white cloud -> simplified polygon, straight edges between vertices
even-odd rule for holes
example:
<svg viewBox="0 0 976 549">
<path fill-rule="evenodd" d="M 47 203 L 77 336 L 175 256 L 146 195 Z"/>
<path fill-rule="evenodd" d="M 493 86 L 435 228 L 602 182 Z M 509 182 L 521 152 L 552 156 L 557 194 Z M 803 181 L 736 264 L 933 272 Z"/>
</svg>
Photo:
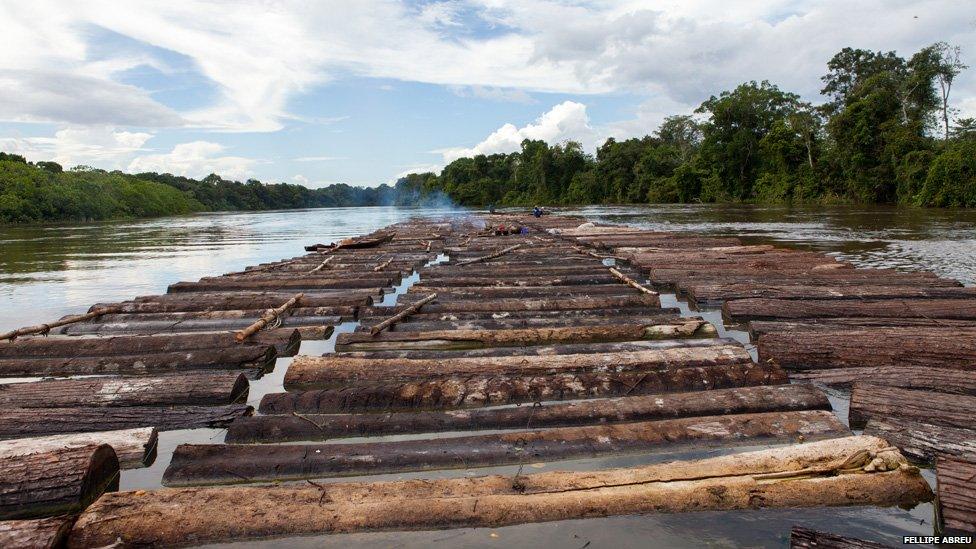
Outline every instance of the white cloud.
<svg viewBox="0 0 976 549">
<path fill-rule="evenodd" d="M 0 139 L 0 149 L 22 155 L 33 161 L 52 160 L 68 167 L 79 165 L 91 165 L 108 169 L 121 169 L 134 154 L 144 150 L 143 145 L 154 136 L 150 133 L 121 131 L 111 127 L 69 127 L 58 130 L 52 137 L 29 137 L 23 138 L 13 137 Z"/>
<path fill-rule="evenodd" d="M 471 97 L 495 101 L 521 103 L 533 103 L 537 102 L 524 90 L 520 89 L 511 89 L 483 86 L 449 86 L 449 89 L 456 95 L 460 97 Z"/>
<path fill-rule="evenodd" d="M 199 178 L 215 173 L 227 179 L 244 180 L 252 174 L 252 168 L 257 162 L 256 160 L 237 156 L 217 156 L 224 152 L 225 147 L 217 143 L 205 141 L 196 141 L 176 145 L 170 153 L 145 155 L 134 158 L 129 164 L 127 170 L 132 173 L 145 172 L 165 172 L 190 177 Z"/>
<path fill-rule="evenodd" d="M 522 141 L 526 139 L 541 140 L 554 144 L 572 140 L 580 142 L 587 149 L 594 147 L 599 139 L 599 133 L 590 124 L 585 105 L 571 100 L 556 105 L 539 117 L 535 122 L 519 128 L 510 123 L 505 124 L 476 145 L 469 148 L 460 147 L 441 150 L 445 163 L 448 163 L 458 158 L 474 156 L 480 154 L 509 153 L 519 150 Z"/>
<path fill-rule="evenodd" d="M 308 178 L 301 174 L 296 174 L 298 175 L 293 176 L 292 180 L 296 183 L 303 186 L 308 186 L 309 180 Z"/>
<path fill-rule="evenodd" d="M 329 161 L 340 160 L 344 159 L 343 157 L 329 156 L 306 156 L 304 157 L 298 157 L 293 159 L 294 161 L 301 162 L 324 162 Z"/>
<path fill-rule="evenodd" d="M 432 172 L 438 175 L 443 168 L 443 164 L 414 164 L 416 165 L 402 166 L 403 169 L 391 178 L 390 184 L 394 183 L 399 179 L 413 173 L 418 173 L 416 174 Z"/>
</svg>

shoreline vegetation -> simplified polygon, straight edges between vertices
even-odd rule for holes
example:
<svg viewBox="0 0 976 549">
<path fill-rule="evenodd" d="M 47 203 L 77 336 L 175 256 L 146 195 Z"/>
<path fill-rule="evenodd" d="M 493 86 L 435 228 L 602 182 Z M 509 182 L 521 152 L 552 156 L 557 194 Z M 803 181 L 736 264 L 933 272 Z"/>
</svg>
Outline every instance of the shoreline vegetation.
<svg viewBox="0 0 976 549">
<path fill-rule="evenodd" d="M 295 184 L 228 181 L 214 174 L 201 179 L 154 173 L 129 174 L 80 166 L 67 170 L 55 162 L 28 162 L 24 157 L 0 152 L 0 224 L 153 217 L 209 211 L 248 211 L 346 206 L 417 205 L 506 206 L 723 202 L 821 204 L 826 203 L 881 204 L 929 207 L 976 207 L 976 119 L 958 118 L 950 101 L 953 81 L 965 68 L 959 47 L 939 42 L 905 59 L 895 53 L 845 48 L 828 62 L 820 106 L 809 103 L 769 82 L 749 82 L 709 98 L 690 115 L 668 116 L 653 135 L 618 141 L 610 137 L 592 156 L 576 141 L 553 145 L 540 140 L 524 140 L 518 152 L 461 158 L 448 164 L 440 173 L 412 173 L 390 185 L 366 189 L 339 183 L 314 190 Z"/>
</svg>

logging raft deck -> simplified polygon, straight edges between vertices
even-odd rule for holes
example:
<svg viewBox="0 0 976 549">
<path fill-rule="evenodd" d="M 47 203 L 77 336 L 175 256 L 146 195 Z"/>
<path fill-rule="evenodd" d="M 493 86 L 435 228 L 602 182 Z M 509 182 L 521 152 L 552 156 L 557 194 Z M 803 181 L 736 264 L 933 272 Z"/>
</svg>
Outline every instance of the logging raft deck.
<svg viewBox="0 0 976 549">
<path fill-rule="evenodd" d="M 108 545 L 120 537 L 133 544 L 191 544 L 272 536 L 513 524 L 634 513 L 851 505 L 914 505 L 931 498 L 930 489 L 904 457 L 935 456 L 951 429 L 972 436 L 947 410 L 973 395 L 973 349 L 954 341 L 945 329 L 976 330 L 973 291 L 927 274 L 859 270 L 822 255 L 763 246 L 745 246 L 736 239 L 680 235 L 589 224 L 580 218 L 488 216 L 403 222 L 335 245 L 310 244 L 307 254 L 220 276 L 173 284 L 164 295 L 93 305 L 88 314 L 50 324 L 0 344 L 0 377 L 61 377 L 19 383 L 0 393 L 0 435 L 23 463 L 26 447 L 58 452 L 60 436 L 73 436 L 73 455 L 114 446 L 122 468 L 150 463 L 156 430 L 227 427 L 224 443 L 199 437 L 176 447 L 161 480 L 168 489 L 107 494 L 82 513 L 67 536 L 68 546 Z M 856 340 L 819 366 L 790 360 L 794 339 L 810 333 L 823 349 L 825 330 L 852 337 L 874 330 L 877 338 L 899 327 L 932 337 L 932 354 L 913 363 L 858 353 Z M 740 342 L 718 336 L 722 327 L 662 305 L 658 292 L 667 286 L 703 308 L 722 303 L 728 322 L 763 319 L 758 362 Z M 245 403 L 249 389 L 283 357 L 296 355 L 301 340 L 334 340 L 334 353 L 295 356 L 287 365 L 282 386 L 261 393 L 257 413 Z M 872 398 L 852 400 L 851 419 L 884 438 L 854 437 L 813 382 L 846 387 Z M 921 452 L 871 423 L 913 421 L 926 418 L 928 448 Z M 36 539 L 63 538 L 65 528 L 49 520 L 8 524 L 20 537 L 36 523 Z M 63 509 L 81 509 L 112 483 L 87 481 L 90 493 L 75 489 Z M 884 403 L 906 397 L 896 392 L 924 393 L 915 417 Z M 845 383 L 808 374 L 844 368 Z M 785 335 L 783 350 L 772 356 L 767 336 Z M 920 369 L 938 369 L 951 384 L 929 381 Z M 896 333 L 884 351 L 899 358 Z M 911 319 L 912 325 L 881 324 L 879 319 Z M 947 414 L 924 416 L 938 403 Z M 0 439 L 0 470 L 6 464 Z"/>
</svg>

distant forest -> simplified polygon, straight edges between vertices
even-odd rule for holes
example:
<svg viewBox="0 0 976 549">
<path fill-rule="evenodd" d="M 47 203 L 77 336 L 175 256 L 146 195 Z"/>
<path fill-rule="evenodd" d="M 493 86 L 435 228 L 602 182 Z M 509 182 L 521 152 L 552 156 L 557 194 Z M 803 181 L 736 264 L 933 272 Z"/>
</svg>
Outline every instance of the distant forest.
<svg viewBox="0 0 976 549">
<path fill-rule="evenodd" d="M 391 185 L 365 189 L 338 183 L 318 190 L 292 184 L 230 181 L 213 174 L 201 180 L 158 173 L 123 174 L 81 166 L 67 170 L 53 162 L 30 162 L 18 155 L 0 153 L 0 223 L 148 217 L 204 211 L 256 210 L 347 206 L 460 204 L 464 206 L 724 202 L 797 203 L 872 203 L 946 207 L 976 207 L 976 119 L 958 119 L 950 99 L 954 81 L 966 67 L 958 47 L 938 42 L 905 59 L 894 53 L 845 48 L 829 60 L 823 80 L 823 104 L 812 105 L 768 82 L 749 82 L 704 101 L 692 115 L 671 115 L 652 135 L 619 141 L 610 138 L 591 155 L 575 142 L 550 145 L 540 140 L 524 140 L 518 152 L 457 159 L 439 173 L 410 174 Z"/>
<path fill-rule="evenodd" d="M 408 203 L 445 194 L 462 205 L 609 204 L 717 202 L 806 203 L 874 203 L 945 207 L 976 207 L 976 119 L 956 119 L 951 100 L 952 84 L 965 68 L 958 47 L 938 42 L 905 59 L 894 53 L 845 48 L 829 60 L 822 87 L 823 103 L 815 106 L 768 82 L 749 82 L 704 101 L 693 114 L 668 117 L 653 135 L 620 141 L 610 138 L 592 156 L 574 141 L 552 146 L 540 140 L 524 140 L 518 152 L 457 159 L 439 173 L 411 174 L 397 183 L 398 198 Z"/>
</svg>

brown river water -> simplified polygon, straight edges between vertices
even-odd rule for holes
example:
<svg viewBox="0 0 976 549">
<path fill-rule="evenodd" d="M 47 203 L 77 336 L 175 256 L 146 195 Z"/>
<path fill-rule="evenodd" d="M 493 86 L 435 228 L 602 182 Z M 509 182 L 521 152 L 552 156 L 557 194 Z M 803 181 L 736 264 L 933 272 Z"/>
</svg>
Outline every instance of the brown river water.
<svg viewBox="0 0 976 549">
<path fill-rule="evenodd" d="M 120 222 L 0 227 L 0 332 L 86 310 L 92 304 L 164 292 L 168 284 L 242 269 L 248 265 L 299 255 L 303 245 L 362 234 L 413 216 L 440 216 L 452 211 L 374 207 L 215 214 Z M 833 207 L 790 208 L 729 205 L 645 206 L 641 207 L 592 207 L 563 210 L 595 220 L 630 224 L 660 230 L 740 236 L 749 243 L 770 243 L 823 251 L 864 266 L 910 270 L 927 269 L 973 286 L 976 282 L 976 210 L 910 210 L 889 208 Z M 233 543 L 236 547 L 530 547 L 551 548 L 615 547 L 787 547 L 790 527 L 796 524 L 900 546 L 902 535 L 931 535 L 934 509 L 926 504 L 912 509 L 852 508 L 710 512 L 587 519 L 489 529 L 465 529 L 429 532 L 389 532 Z M 183 442 L 223 442 L 223 430 L 198 429 L 162 433 L 157 461 L 149 468 L 122 472 L 122 489 L 156 488 L 175 446 Z M 630 456 L 528 465 L 525 472 L 580 470 L 637 465 L 681 458 L 719 455 L 719 449 L 662 455 Z M 280 359 L 274 371 L 252 385 L 249 400 L 255 407 L 265 393 L 279 391 L 289 359 Z M 378 476 L 365 479 L 383 479 L 516 473 L 515 466 L 486 469 Z M 332 351 L 333 341 L 303 343 L 301 353 L 318 354 Z M 830 394 L 838 415 L 846 420 L 847 396 L 839 393 Z M 721 328 L 722 334 L 748 342 L 743 332 Z M 702 310 L 705 317 L 720 326 L 720 314 Z M 662 305 L 688 307 L 665 294 Z M 348 322 L 337 331 L 350 331 L 356 326 Z M 405 279 L 404 286 L 416 281 L 416 276 Z"/>
</svg>

